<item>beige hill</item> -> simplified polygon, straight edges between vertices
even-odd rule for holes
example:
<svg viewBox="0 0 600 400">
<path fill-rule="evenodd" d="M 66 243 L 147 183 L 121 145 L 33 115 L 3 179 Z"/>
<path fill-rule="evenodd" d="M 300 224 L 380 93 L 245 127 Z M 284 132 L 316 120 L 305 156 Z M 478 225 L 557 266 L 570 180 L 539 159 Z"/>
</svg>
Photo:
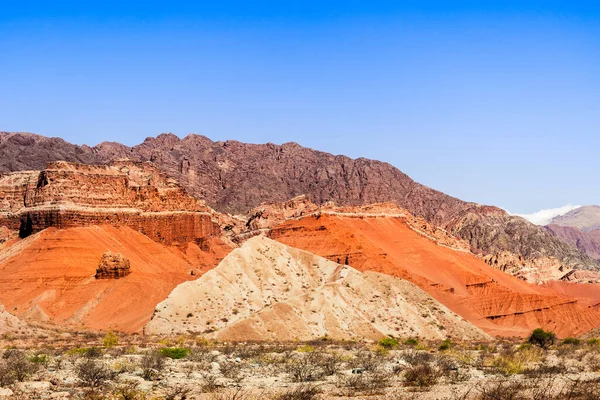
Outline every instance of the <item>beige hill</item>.
<svg viewBox="0 0 600 400">
<path fill-rule="evenodd" d="M 166 300 L 157 305 L 153 318 L 145 327 L 145 334 L 203 333 L 219 340 L 310 340 L 326 336 L 333 339 L 377 339 L 387 335 L 400 337 L 480 339 L 489 338 L 486 334 L 448 309 L 412 283 L 390 276 L 373 272 L 360 272 L 305 251 L 293 248 L 262 236 L 257 236 L 245 242 L 242 247 L 234 250 L 215 268 L 196 280 L 183 283 L 176 287 Z"/>
<path fill-rule="evenodd" d="M 42 332 L 42 330 L 37 328 L 32 327 L 15 316 L 6 311 L 5 307 L 0 303 L 0 335 L 4 337 L 16 335 L 30 336 L 34 334 L 38 334 Z"/>
</svg>

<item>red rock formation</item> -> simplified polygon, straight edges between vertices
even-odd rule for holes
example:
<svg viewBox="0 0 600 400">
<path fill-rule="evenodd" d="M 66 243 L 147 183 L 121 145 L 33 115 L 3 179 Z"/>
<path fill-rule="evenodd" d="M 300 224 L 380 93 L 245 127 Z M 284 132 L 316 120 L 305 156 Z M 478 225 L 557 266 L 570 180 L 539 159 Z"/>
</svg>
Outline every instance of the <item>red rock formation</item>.
<svg viewBox="0 0 600 400">
<path fill-rule="evenodd" d="M 325 257 L 333 261 L 349 265 L 361 271 L 369 270 L 397 276 L 415 283 L 453 311 L 493 335 L 512 336 L 525 336 L 538 327 L 553 330 L 561 336 L 578 335 L 600 324 L 600 312 L 582 305 L 578 299 L 560 295 L 549 288 L 529 284 L 489 266 L 468 251 L 452 249 L 415 231 L 404 218 L 395 216 L 367 216 L 353 217 L 340 214 L 332 215 L 323 214 L 289 220 L 271 230 L 267 236 L 291 246 L 300 248 Z"/>
<path fill-rule="evenodd" d="M 154 240 L 168 244 L 203 240 L 208 237 L 220 235 L 220 229 L 212 219 L 214 212 L 202 203 L 187 195 L 181 187 L 150 164 L 127 161 L 117 161 L 109 165 L 94 166 L 61 162 L 51 163 L 44 171 L 9 174 L 0 177 L 0 196 L 2 208 L 0 212 L 0 224 L 11 229 L 19 229 L 22 238 L 50 227 L 65 228 L 105 224 L 129 227 L 143 233 Z"/>
<path fill-rule="evenodd" d="M 176 286 L 184 281 L 196 279 L 207 270 L 212 268 L 232 250 L 217 238 L 208 238 L 203 251 L 194 241 L 182 246 L 170 246 L 156 242 L 131 228 L 104 225 L 62 229 L 49 228 L 10 245 L 0 251 L 0 302 L 12 313 L 25 320 L 81 329 L 112 329 L 129 332 L 138 332 L 150 319 L 157 303 L 165 299 Z M 95 279 L 99 261 L 106 251 L 117 252 L 130 261 L 132 273 L 121 279 Z"/>
<path fill-rule="evenodd" d="M 130 262 L 122 254 L 118 253 L 106 252 L 103 255 L 99 263 L 95 276 L 96 279 L 117 279 L 125 277 L 131 273 Z"/>
<path fill-rule="evenodd" d="M 484 262 L 491 266 L 516 277 L 532 283 L 540 283 L 552 280 L 559 280 L 564 279 L 568 275 L 575 277 L 572 273 L 578 271 L 594 274 L 593 272 L 581 270 L 574 270 L 563 264 L 558 259 L 551 257 L 539 257 L 529 261 L 522 256 L 505 251 L 494 255 L 486 255 L 481 257 Z"/>
</svg>

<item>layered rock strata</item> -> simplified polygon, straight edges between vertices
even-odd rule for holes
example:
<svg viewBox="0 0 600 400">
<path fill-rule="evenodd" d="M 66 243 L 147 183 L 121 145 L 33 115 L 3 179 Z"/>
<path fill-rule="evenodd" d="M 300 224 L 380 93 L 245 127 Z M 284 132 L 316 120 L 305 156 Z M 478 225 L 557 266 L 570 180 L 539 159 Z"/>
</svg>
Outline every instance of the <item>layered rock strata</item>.
<svg viewBox="0 0 600 400">
<path fill-rule="evenodd" d="M 600 324 L 600 312 L 592 308 L 581 298 L 562 293 L 550 288 L 527 283 L 488 265 L 470 252 L 444 244 L 443 240 L 419 232 L 402 216 L 363 213 L 357 216 L 324 213 L 289 219 L 273 228 L 266 234 L 272 239 L 319 255 L 339 263 L 348 265 L 361 271 L 374 271 L 399 277 L 416 284 L 450 309 L 490 334 L 502 336 L 527 336 L 534 328 L 541 327 L 557 332 L 561 337 L 580 334 Z M 456 239 L 449 237 L 447 244 Z"/>
<path fill-rule="evenodd" d="M 109 165 L 95 166 L 62 162 L 51 163 L 42 171 L 19 172 L 0 176 L 0 226 L 13 230 L 18 230 L 22 238 L 50 227 L 63 229 L 76 227 L 107 224 L 115 226 L 127 226 L 142 233 L 156 241 L 168 244 L 195 241 L 201 242 L 206 239 L 220 234 L 219 226 L 213 219 L 214 212 L 201 202 L 189 196 L 173 179 L 169 178 L 149 163 L 137 163 L 129 161 L 116 161 Z"/>
</svg>

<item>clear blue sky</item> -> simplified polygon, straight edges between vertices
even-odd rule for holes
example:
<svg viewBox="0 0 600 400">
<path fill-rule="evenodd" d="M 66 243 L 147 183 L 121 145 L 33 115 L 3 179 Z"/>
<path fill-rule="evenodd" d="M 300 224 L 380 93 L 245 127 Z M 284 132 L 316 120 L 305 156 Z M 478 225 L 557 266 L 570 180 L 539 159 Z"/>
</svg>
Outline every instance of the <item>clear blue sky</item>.
<svg viewBox="0 0 600 400">
<path fill-rule="evenodd" d="M 161 132 L 172 132 L 182 137 L 193 131 L 217 140 L 234 139 L 251 143 L 292 141 L 331 153 L 386 160 L 422 183 L 467 200 L 498 205 L 519 213 L 571 204 L 600 203 L 599 166 L 600 132 L 600 2 L 556 1 L 283 1 L 275 2 L 256 1 L 134 2 L 25 2 L 2 2 L 0 13 L 0 130 L 27 131 L 92 145 L 109 139 L 132 145 Z"/>
</svg>

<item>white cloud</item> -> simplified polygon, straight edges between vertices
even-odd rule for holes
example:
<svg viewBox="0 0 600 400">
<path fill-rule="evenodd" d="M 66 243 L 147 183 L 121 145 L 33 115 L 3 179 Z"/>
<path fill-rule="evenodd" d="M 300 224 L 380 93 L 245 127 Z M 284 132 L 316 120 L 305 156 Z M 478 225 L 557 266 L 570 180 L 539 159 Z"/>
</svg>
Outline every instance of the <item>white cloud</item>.
<svg viewBox="0 0 600 400">
<path fill-rule="evenodd" d="M 537 225 L 546 225 L 550 223 L 553 218 L 563 215 L 574 209 L 582 207 L 578 205 L 570 205 L 570 204 L 561 207 L 550 209 L 541 210 L 537 212 L 529 214 L 513 214 L 509 212 L 510 214 L 522 217 L 531 222 Z"/>
</svg>

